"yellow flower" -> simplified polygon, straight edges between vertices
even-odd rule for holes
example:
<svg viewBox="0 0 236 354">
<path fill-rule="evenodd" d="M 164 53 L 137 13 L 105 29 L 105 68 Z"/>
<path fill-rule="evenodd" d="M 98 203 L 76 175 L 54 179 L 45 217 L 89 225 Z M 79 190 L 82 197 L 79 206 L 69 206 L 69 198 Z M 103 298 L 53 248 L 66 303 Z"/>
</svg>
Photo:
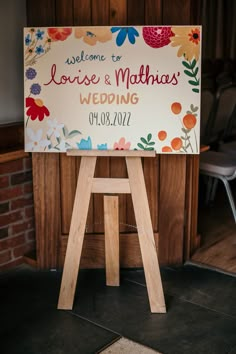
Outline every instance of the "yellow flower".
<svg viewBox="0 0 236 354">
<path fill-rule="evenodd" d="M 192 28 L 194 27 L 189 27 L 185 26 L 187 27 L 172 27 L 172 31 L 175 35 L 170 38 L 171 40 L 171 44 L 173 47 L 178 46 L 180 46 L 179 50 L 178 48 L 177 56 L 180 57 L 184 55 L 185 59 L 189 61 L 193 58 L 195 58 L 198 62 L 200 50 L 200 30 L 198 27 Z"/>
<path fill-rule="evenodd" d="M 89 45 L 93 46 L 94 45 L 98 42 L 102 42 L 103 43 L 108 41 L 112 39 L 112 34 L 110 30 L 110 29 L 102 27 L 101 28 L 95 27 L 90 27 L 86 28 L 85 27 L 81 28 L 76 28 L 75 31 L 75 37 L 81 39 L 79 38 L 83 38 L 83 41 Z"/>
</svg>

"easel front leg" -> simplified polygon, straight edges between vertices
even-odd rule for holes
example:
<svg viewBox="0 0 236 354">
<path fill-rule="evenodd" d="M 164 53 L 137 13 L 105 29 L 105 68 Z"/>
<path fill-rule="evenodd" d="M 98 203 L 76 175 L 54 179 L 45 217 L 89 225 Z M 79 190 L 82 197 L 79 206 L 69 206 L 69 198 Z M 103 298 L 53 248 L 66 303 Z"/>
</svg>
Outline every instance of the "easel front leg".
<svg viewBox="0 0 236 354">
<path fill-rule="evenodd" d="M 166 309 L 163 291 L 161 278 L 155 243 L 152 226 L 146 190 L 141 161 L 141 157 L 126 157 L 126 161 L 134 209 L 138 232 L 139 240 L 145 275 L 149 299 L 151 312 L 156 313 L 165 313 Z"/>
<path fill-rule="evenodd" d="M 87 217 L 92 185 L 96 162 L 97 157 L 82 157 L 81 160 L 80 170 L 78 178 L 76 193 L 74 203 L 67 248 L 62 279 L 58 305 L 58 309 L 72 309 L 73 305 L 75 291 L 77 280 L 80 261 L 86 224 Z"/>
</svg>

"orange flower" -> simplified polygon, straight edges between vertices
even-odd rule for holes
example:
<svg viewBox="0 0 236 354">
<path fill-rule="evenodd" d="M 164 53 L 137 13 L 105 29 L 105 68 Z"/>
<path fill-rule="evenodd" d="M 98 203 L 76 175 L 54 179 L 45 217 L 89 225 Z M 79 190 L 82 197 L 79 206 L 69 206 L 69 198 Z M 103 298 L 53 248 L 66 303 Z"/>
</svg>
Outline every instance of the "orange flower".
<svg viewBox="0 0 236 354">
<path fill-rule="evenodd" d="M 184 116 L 183 121 L 184 126 L 188 129 L 192 129 L 196 124 L 197 120 L 195 116 L 196 115 L 190 114 L 188 114 Z"/>
<path fill-rule="evenodd" d="M 125 138 L 123 137 L 121 138 L 120 139 L 118 143 L 116 141 L 114 144 L 113 149 L 116 150 L 129 150 L 130 148 L 131 143 L 129 142 L 125 142 Z"/>
<path fill-rule="evenodd" d="M 34 99 L 30 97 L 27 97 L 26 100 L 26 107 L 29 107 L 27 111 L 26 112 L 27 116 L 31 118 L 31 120 L 36 120 L 38 117 L 39 121 L 41 121 L 43 120 L 45 116 L 49 116 L 50 114 L 50 113 L 46 106 L 43 105 L 43 101 L 40 99 Z"/>
<path fill-rule="evenodd" d="M 188 39 L 197 45 L 199 43 L 200 39 L 200 32 L 198 28 L 194 28 L 196 29 L 192 29 L 191 31 L 192 32 L 187 35 L 191 38 Z"/>
<path fill-rule="evenodd" d="M 72 32 L 72 28 L 48 28 L 48 34 L 50 38 L 54 41 L 62 41 L 66 40 L 68 36 L 70 36 Z"/>
<path fill-rule="evenodd" d="M 172 151 L 171 147 L 167 146 L 165 146 L 162 148 L 162 152 L 172 152 Z"/>
<path fill-rule="evenodd" d="M 179 114 L 181 112 L 182 108 L 181 104 L 178 102 L 174 102 L 173 104 L 172 102 L 171 109 L 174 114 Z"/>
<path fill-rule="evenodd" d="M 159 141 L 160 140 L 162 141 L 166 139 L 167 135 L 166 131 L 159 131 L 158 134 Z"/>
<path fill-rule="evenodd" d="M 82 38 L 85 43 L 92 46 L 96 44 L 98 42 L 104 43 L 112 39 L 112 34 L 109 28 L 103 27 L 85 27 L 81 28 L 75 28 L 75 37 L 79 39 Z"/>
<path fill-rule="evenodd" d="M 181 138 L 177 137 L 173 139 L 172 138 L 171 144 L 171 148 L 172 146 L 173 150 L 177 150 L 176 151 L 180 150 L 183 144 Z"/>
</svg>

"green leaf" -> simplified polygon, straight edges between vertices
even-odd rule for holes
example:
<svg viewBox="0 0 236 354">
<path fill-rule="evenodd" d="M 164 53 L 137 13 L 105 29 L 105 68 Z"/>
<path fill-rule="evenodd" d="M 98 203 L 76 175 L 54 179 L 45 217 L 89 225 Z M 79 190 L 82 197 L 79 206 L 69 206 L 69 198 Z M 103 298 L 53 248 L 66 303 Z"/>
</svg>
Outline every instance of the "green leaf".
<svg viewBox="0 0 236 354">
<path fill-rule="evenodd" d="M 181 129 L 184 133 L 188 134 L 190 131 L 191 130 L 183 128 Z"/>
<path fill-rule="evenodd" d="M 144 146 L 140 143 L 136 144 L 138 145 L 138 147 L 144 150 L 145 150 Z"/>
<path fill-rule="evenodd" d="M 144 149 L 147 151 L 153 151 L 155 149 L 152 147 L 148 147 Z"/>
<path fill-rule="evenodd" d="M 143 137 L 140 138 L 140 139 L 144 144 L 148 144 L 147 140 Z"/>
<path fill-rule="evenodd" d="M 191 69 L 191 65 L 187 62 L 186 61 L 182 61 L 182 63 L 187 69 Z"/>
<path fill-rule="evenodd" d="M 152 138 L 152 134 L 150 132 L 147 137 L 147 139 L 149 142 Z"/>
<path fill-rule="evenodd" d="M 81 134 L 81 132 L 77 130 L 74 130 L 70 132 L 68 136 L 70 138 L 71 138 L 79 134 Z"/>
<path fill-rule="evenodd" d="M 61 140 L 58 136 L 56 139 L 58 143 L 59 144 Z"/>
<path fill-rule="evenodd" d="M 190 146 L 190 144 L 187 144 L 186 148 L 187 150 Z"/>
<path fill-rule="evenodd" d="M 192 111 L 192 112 L 196 112 L 198 109 L 197 105 L 195 108 L 193 104 L 191 104 L 190 107 Z"/>
<path fill-rule="evenodd" d="M 64 127 L 62 129 L 63 133 L 65 138 L 68 138 L 69 132 L 67 127 L 66 126 L 65 124 Z"/>
<path fill-rule="evenodd" d="M 191 77 L 195 77 L 195 75 L 191 72 L 187 70 L 184 70 L 184 73 L 187 75 Z"/>
<path fill-rule="evenodd" d="M 194 59 L 191 64 L 191 69 L 193 69 L 194 68 L 196 64 L 196 60 Z"/>
<path fill-rule="evenodd" d="M 155 145 L 155 142 L 149 142 L 148 145 L 151 146 Z"/>
<path fill-rule="evenodd" d="M 196 86 L 200 85 L 199 84 L 199 80 L 195 81 L 189 80 L 189 82 L 188 80 L 189 84 Z"/>
<path fill-rule="evenodd" d="M 189 111 L 185 112 L 188 114 L 192 114 L 192 111 L 187 110 Z"/>
<path fill-rule="evenodd" d="M 194 71 L 194 76 L 197 76 L 199 68 L 197 66 L 196 69 Z"/>
<path fill-rule="evenodd" d="M 192 88 L 192 91 L 196 93 L 199 93 L 199 89 L 197 88 Z"/>
<path fill-rule="evenodd" d="M 181 139 L 185 141 L 187 140 L 187 138 L 183 136 L 181 136 Z"/>
</svg>

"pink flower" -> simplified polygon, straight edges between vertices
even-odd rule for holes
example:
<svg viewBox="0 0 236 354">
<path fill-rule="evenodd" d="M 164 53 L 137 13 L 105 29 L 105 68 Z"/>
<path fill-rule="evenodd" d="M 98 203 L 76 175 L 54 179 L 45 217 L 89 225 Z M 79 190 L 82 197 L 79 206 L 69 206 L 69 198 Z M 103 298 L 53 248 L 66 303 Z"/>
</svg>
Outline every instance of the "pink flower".
<svg viewBox="0 0 236 354">
<path fill-rule="evenodd" d="M 119 142 L 115 142 L 113 148 L 115 150 L 129 150 L 130 148 L 131 143 L 129 142 L 125 142 L 125 138 L 123 137 L 121 138 L 120 138 Z"/>
</svg>

